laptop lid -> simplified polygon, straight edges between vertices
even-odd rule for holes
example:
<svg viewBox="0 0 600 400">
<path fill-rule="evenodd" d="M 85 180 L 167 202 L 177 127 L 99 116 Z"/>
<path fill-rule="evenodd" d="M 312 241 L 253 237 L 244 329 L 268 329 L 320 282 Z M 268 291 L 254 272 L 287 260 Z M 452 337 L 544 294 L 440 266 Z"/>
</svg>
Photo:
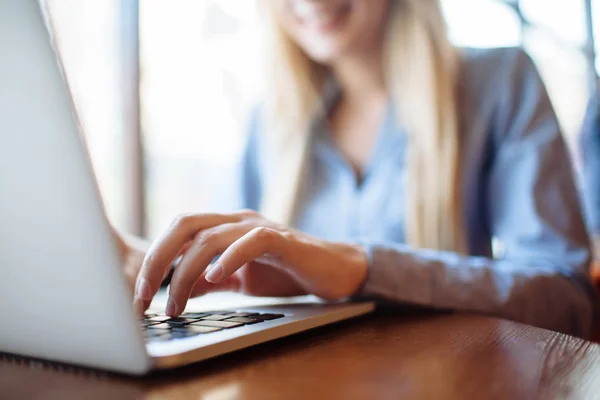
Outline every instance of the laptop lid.
<svg viewBox="0 0 600 400">
<path fill-rule="evenodd" d="M 51 43 L 40 6 L 36 0 L 0 0 L 0 272 L 0 351 L 135 374 L 148 371 L 150 364 L 136 320 L 128 287 L 120 268 L 119 255 L 104 214 L 95 179 L 78 128 L 68 90 Z"/>
</svg>

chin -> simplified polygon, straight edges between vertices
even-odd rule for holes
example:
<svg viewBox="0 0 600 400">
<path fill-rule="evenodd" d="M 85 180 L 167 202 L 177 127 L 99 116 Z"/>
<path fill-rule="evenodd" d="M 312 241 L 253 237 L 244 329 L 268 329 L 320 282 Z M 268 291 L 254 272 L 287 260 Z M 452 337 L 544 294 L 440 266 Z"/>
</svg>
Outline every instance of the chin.
<svg viewBox="0 0 600 400">
<path fill-rule="evenodd" d="M 388 7 L 388 0 L 286 0 L 280 10 L 279 17 L 283 28 L 303 50 L 308 56 L 316 62 L 324 64 L 331 64 L 352 53 L 363 53 L 369 50 L 379 38 L 381 27 L 385 24 Z"/>
<path fill-rule="evenodd" d="M 338 60 L 342 59 L 343 51 L 331 50 L 316 50 L 314 51 L 309 51 L 308 56 L 314 61 L 320 64 L 327 65 L 335 64 Z"/>
<path fill-rule="evenodd" d="M 323 64 L 333 64 L 340 60 L 345 56 L 353 52 L 353 49 L 351 37 L 339 37 L 335 38 L 321 38 L 318 40 L 313 39 L 309 41 L 307 40 L 299 43 L 304 52 L 315 62 Z"/>
</svg>

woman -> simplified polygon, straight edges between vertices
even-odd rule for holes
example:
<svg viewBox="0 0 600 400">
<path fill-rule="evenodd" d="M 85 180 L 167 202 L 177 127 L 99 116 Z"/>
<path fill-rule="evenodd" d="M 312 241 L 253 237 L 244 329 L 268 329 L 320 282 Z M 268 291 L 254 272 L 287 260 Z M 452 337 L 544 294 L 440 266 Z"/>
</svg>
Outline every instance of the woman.
<svg viewBox="0 0 600 400">
<path fill-rule="evenodd" d="M 596 304 L 588 269 L 590 250 L 567 154 L 548 96 L 530 59 L 519 50 L 460 51 L 449 44 L 438 0 L 280 0 L 261 3 L 270 25 L 269 89 L 264 103 L 254 119 L 234 195 L 240 208 L 261 210 L 219 214 L 183 215 L 147 250 L 127 239 L 121 239 L 122 250 L 129 258 L 128 274 L 136 278 L 136 303 L 145 310 L 174 260 L 182 256 L 171 281 L 166 314 L 176 316 L 183 312 L 188 298 L 219 290 L 234 290 L 257 296 L 284 296 L 310 293 L 332 301 L 360 295 L 442 309 L 485 313 L 586 337 L 592 333 Z M 504 249 L 491 244 L 496 237 Z"/>
</svg>

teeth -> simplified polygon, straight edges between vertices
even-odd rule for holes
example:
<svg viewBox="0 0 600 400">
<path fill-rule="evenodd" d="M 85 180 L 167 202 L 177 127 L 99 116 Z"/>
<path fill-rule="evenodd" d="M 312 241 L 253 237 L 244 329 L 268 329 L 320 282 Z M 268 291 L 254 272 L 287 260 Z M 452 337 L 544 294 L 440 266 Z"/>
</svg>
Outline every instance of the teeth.
<svg viewBox="0 0 600 400">
<path fill-rule="evenodd" d="M 307 21 L 313 21 L 319 24 L 327 24 L 335 21 L 339 17 L 342 12 L 344 7 L 342 6 L 335 7 L 335 9 L 316 6 L 305 1 L 297 1 L 293 3 L 293 10 L 297 17 Z"/>
</svg>

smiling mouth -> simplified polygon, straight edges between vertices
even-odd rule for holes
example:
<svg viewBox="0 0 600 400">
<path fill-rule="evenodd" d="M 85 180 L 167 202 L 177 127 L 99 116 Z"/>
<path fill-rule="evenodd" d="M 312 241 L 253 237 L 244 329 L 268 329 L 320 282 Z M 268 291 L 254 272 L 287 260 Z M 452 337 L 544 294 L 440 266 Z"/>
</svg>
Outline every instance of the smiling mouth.
<svg viewBox="0 0 600 400">
<path fill-rule="evenodd" d="M 297 19 L 304 24 L 323 32 L 334 30 L 337 27 L 350 15 L 353 7 L 352 0 L 332 1 L 321 2 L 302 0 L 298 0 L 293 3 L 293 11 Z"/>
</svg>

